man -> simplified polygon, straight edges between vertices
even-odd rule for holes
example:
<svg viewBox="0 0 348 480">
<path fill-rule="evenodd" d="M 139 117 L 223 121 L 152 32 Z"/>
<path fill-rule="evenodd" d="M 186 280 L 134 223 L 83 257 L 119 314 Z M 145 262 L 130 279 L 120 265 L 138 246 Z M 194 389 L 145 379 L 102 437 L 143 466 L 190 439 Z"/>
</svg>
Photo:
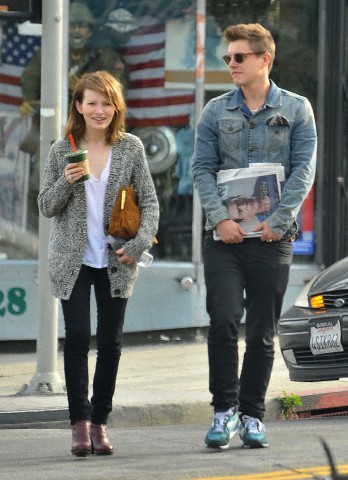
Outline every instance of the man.
<svg viewBox="0 0 348 480">
<path fill-rule="evenodd" d="M 270 32 L 258 24 L 240 24 L 226 28 L 224 35 L 228 48 L 224 60 L 230 70 L 236 89 L 213 99 L 205 106 L 198 126 L 192 175 L 207 217 L 204 247 L 204 269 L 207 297 L 207 309 L 210 319 L 208 339 L 209 385 L 215 414 L 213 423 L 205 438 L 206 447 L 228 448 L 230 440 L 238 431 L 243 445 L 248 448 L 268 447 L 263 421 L 265 407 L 265 397 L 273 366 L 275 325 L 280 315 L 283 298 L 286 289 L 292 257 L 292 242 L 296 235 L 296 216 L 313 183 L 315 172 L 317 138 L 313 112 L 308 99 L 277 87 L 269 77 L 275 54 L 275 44 Z M 217 171 L 223 169 L 248 167 L 250 163 L 280 162 L 285 168 L 285 180 L 279 205 L 273 213 L 252 230 L 262 232 L 259 238 L 244 238 L 246 232 L 240 224 L 230 219 L 227 209 L 218 193 L 216 182 Z M 245 328 L 245 352 L 241 371 L 238 377 L 238 329 L 245 309 L 246 313 Z M 213 240 L 213 228 L 217 233 L 220 241 Z"/>
<path fill-rule="evenodd" d="M 84 3 L 75 2 L 70 4 L 69 29 L 69 95 L 73 91 L 79 76 L 85 73 L 100 70 L 106 70 L 117 78 L 126 89 L 128 81 L 128 74 L 126 66 L 120 53 L 110 45 L 104 46 L 93 40 L 96 33 L 94 28 L 95 20 L 89 9 Z M 33 56 L 23 71 L 21 79 L 23 99 L 20 111 L 22 117 L 32 117 L 32 127 L 19 146 L 22 150 L 32 155 L 30 170 L 28 201 L 28 228 L 36 232 L 38 228 L 38 215 L 37 198 L 39 190 L 40 165 L 39 156 L 39 123 L 40 119 L 39 112 L 41 92 L 41 51 Z"/>
<path fill-rule="evenodd" d="M 85 4 L 79 2 L 75 2 L 70 4 L 69 27 L 69 91 L 72 92 L 75 86 L 79 75 L 88 72 L 99 70 L 106 70 L 113 75 L 126 87 L 128 79 L 126 66 L 119 52 L 114 48 L 99 48 L 101 45 L 93 40 L 97 34 L 94 30 L 95 19 L 89 9 Z M 20 108 L 20 110 L 23 116 L 32 114 L 38 104 L 40 97 L 41 75 L 41 52 L 38 52 L 29 62 L 23 71 L 21 80 L 23 97 L 23 103 Z"/>
</svg>

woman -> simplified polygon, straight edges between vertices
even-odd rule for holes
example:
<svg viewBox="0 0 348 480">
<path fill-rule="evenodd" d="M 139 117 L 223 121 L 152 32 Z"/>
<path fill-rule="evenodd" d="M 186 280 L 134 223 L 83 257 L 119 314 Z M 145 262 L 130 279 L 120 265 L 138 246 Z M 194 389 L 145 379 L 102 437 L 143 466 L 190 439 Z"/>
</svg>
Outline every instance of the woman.
<svg viewBox="0 0 348 480">
<path fill-rule="evenodd" d="M 148 167 L 143 146 L 138 138 L 125 132 L 125 121 L 126 107 L 120 83 L 106 71 L 83 74 L 74 91 L 64 139 L 56 142 L 51 147 L 45 168 L 43 186 L 38 198 L 39 208 L 44 217 L 53 217 L 49 245 L 49 272 L 53 294 L 61 300 L 65 325 L 64 364 L 70 418 L 72 429 L 72 453 L 79 457 L 93 452 L 103 455 L 112 454 L 114 450 L 107 436 L 106 426 L 108 415 L 112 409 L 112 402 L 121 352 L 123 326 L 127 302 L 137 276 L 137 263 L 143 251 L 151 246 L 158 225 L 159 209 L 154 186 Z M 107 248 L 106 236 L 111 213 L 119 188 L 130 184 L 136 189 L 141 213 L 141 221 L 137 235 L 116 251 Z M 90 303 L 91 285 L 94 285 L 97 308 L 97 328 L 96 332 L 97 356 L 91 401 L 88 398 L 88 356 L 91 332 L 90 325 Z M 64 155 L 71 153 L 70 134 L 77 143 L 78 149 L 88 150 L 90 177 L 88 181 L 81 181 L 83 169 L 75 163 L 68 163 Z"/>
</svg>

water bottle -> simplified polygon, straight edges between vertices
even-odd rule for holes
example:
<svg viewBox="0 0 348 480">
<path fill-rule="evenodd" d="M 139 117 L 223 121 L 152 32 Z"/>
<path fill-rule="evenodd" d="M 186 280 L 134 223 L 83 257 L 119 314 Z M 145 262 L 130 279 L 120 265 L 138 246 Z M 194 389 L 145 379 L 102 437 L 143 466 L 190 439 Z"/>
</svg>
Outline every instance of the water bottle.
<svg viewBox="0 0 348 480">
<path fill-rule="evenodd" d="M 106 238 L 107 243 L 108 243 L 112 250 L 116 251 L 117 250 L 124 247 L 124 246 L 126 242 L 124 239 L 118 237 L 114 237 L 110 235 L 109 234 Z"/>
<path fill-rule="evenodd" d="M 115 251 L 119 249 L 124 247 L 126 243 L 127 242 L 123 239 L 109 235 L 108 235 L 106 239 L 111 248 Z M 141 267 L 146 268 L 151 265 L 152 261 L 153 261 L 153 257 L 148 251 L 144 251 L 141 256 L 139 262 L 136 264 Z"/>
<path fill-rule="evenodd" d="M 153 260 L 153 255 L 146 251 L 144 251 L 141 256 L 139 262 L 136 264 L 141 267 L 146 268 L 150 266 Z"/>
</svg>

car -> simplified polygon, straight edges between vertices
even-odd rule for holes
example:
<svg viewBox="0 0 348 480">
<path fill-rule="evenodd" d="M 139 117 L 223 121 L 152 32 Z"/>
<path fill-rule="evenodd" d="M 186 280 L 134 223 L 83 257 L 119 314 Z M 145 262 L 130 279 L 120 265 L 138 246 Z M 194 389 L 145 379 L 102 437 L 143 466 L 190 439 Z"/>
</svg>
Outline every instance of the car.
<svg viewBox="0 0 348 480">
<path fill-rule="evenodd" d="M 294 305 L 282 314 L 278 324 L 278 337 L 281 353 L 289 373 L 290 380 L 300 382 L 312 382 L 334 380 L 348 377 L 348 256 L 322 271 L 307 283 L 296 299 Z"/>
</svg>

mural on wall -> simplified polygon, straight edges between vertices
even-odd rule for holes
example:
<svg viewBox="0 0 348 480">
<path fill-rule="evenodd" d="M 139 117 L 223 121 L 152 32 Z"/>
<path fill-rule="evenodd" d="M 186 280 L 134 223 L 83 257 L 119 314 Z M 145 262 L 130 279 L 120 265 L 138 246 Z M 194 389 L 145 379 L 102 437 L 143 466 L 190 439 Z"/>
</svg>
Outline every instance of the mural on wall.
<svg viewBox="0 0 348 480">
<path fill-rule="evenodd" d="M 196 29 L 195 16 L 191 14 L 178 19 L 168 21 L 166 25 L 166 47 L 165 65 L 166 69 L 165 74 L 165 84 L 167 88 L 194 88 L 196 63 Z M 207 16 L 206 21 L 205 69 L 205 90 L 229 90 L 231 86 L 231 76 L 222 59 L 222 55 L 226 54 L 226 46 L 224 42 L 221 29 L 211 16 Z M 176 33 L 180 30 L 180 36 Z"/>
<path fill-rule="evenodd" d="M 118 0 L 82 0 L 91 10 L 95 21 L 91 40 L 103 48 L 112 46 L 120 52 L 128 70 L 129 80 L 127 87 L 128 120 L 127 129 L 137 134 L 143 141 L 160 200 L 163 237 L 158 257 L 191 260 L 192 181 L 190 171 L 194 134 L 195 83 L 196 5 L 195 0 L 151 0 L 122 2 Z M 304 94 L 315 99 L 315 53 L 317 46 L 314 29 L 307 29 L 308 25 L 315 25 L 316 1 L 294 2 L 287 0 L 207 0 L 205 76 L 206 99 L 231 89 L 231 77 L 221 57 L 226 51 L 222 35 L 224 28 L 231 23 L 259 21 L 271 29 L 277 40 L 277 60 L 272 71 L 272 78 L 285 88 Z M 22 103 L 21 72 L 32 56 L 40 47 L 40 36 L 18 35 L 17 22 L 1 21 L 0 105 L 1 109 L 0 122 L 0 221 L 12 228 L 29 228 L 26 218 L 30 218 L 27 207 L 28 176 L 32 170 L 32 156 L 17 147 L 30 128 L 32 119 L 20 117 L 19 108 Z M 295 255 L 312 255 L 314 251 L 314 232 L 305 220 L 315 210 L 309 199 L 299 217 L 301 236 L 294 245 Z M 305 58 L 297 52 L 305 45 Z M 176 247 L 184 242 L 187 246 L 181 251 Z M 80 2 L 71 0 L 71 4 Z M 305 63 L 306 69 L 300 68 Z"/>
<path fill-rule="evenodd" d="M 30 118 L 22 118 L 19 113 L 19 107 L 22 103 L 21 80 L 21 75 L 25 66 L 40 47 L 41 38 L 36 36 L 19 35 L 16 23 L 3 22 L 1 26 L 1 53 L 0 76 L 0 107 L 1 111 L 0 120 L 0 217 L 2 231 L 25 230 L 27 221 L 27 198 L 31 158 L 29 154 L 20 149 L 20 143 L 29 131 L 32 123 Z"/>
</svg>

